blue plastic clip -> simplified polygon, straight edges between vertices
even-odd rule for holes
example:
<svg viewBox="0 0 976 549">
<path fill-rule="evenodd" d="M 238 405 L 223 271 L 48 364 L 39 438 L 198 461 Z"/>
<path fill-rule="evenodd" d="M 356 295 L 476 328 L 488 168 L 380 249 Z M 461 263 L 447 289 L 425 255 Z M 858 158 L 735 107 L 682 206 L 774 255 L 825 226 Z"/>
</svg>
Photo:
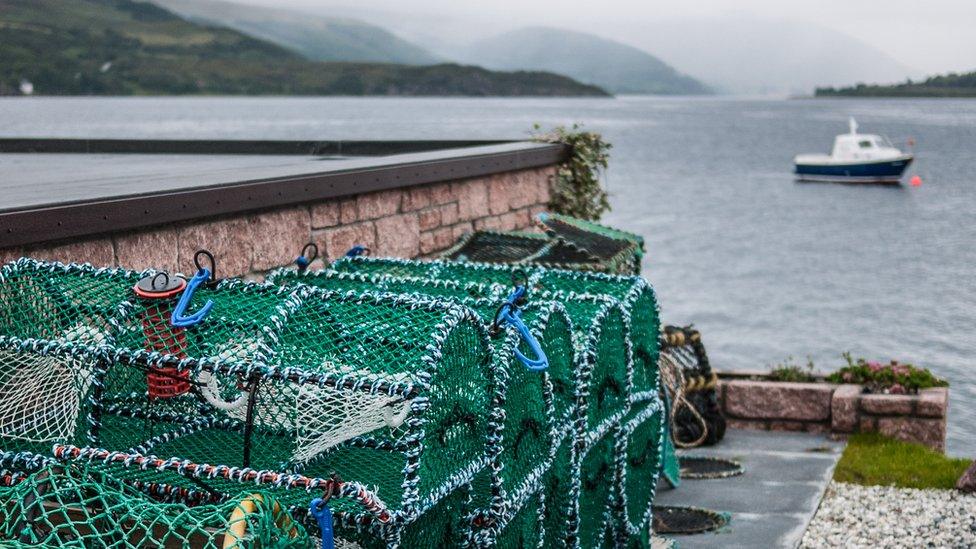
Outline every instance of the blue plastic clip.
<svg viewBox="0 0 976 549">
<path fill-rule="evenodd" d="M 213 306 L 213 300 L 208 300 L 202 308 L 194 314 L 187 316 L 186 310 L 196 289 L 210 278 L 211 274 L 209 270 L 205 268 L 201 268 L 188 282 L 171 316 L 171 325 L 178 327 L 188 327 L 198 323 L 208 314 Z"/>
<path fill-rule="evenodd" d="M 536 358 L 532 359 L 528 358 L 516 348 L 514 352 L 517 358 L 531 371 L 541 371 L 549 367 L 548 359 L 537 339 L 533 336 L 521 318 L 521 313 L 516 303 L 526 292 L 525 286 L 517 286 L 515 290 L 500 308 L 495 320 L 495 324 L 499 325 L 501 321 L 507 322 L 516 328 L 522 338 L 529 346 Z"/>
<path fill-rule="evenodd" d="M 303 255 L 299 255 L 294 261 L 298 268 L 300 272 L 304 272 L 308 267 L 310 263 L 309 259 Z"/>
<path fill-rule="evenodd" d="M 345 257 L 357 257 L 365 255 L 368 255 L 370 251 L 369 248 L 363 245 L 355 245 L 345 253 Z"/>
<path fill-rule="evenodd" d="M 331 511 L 326 501 L 322 498 L 316 498 L 311 501 L 309 510 L 311 514 L 316 520 L 319 526 L 322 540 L 321 549 L 335 549 L 334 541 L 333 520 Z"/>
</svg>

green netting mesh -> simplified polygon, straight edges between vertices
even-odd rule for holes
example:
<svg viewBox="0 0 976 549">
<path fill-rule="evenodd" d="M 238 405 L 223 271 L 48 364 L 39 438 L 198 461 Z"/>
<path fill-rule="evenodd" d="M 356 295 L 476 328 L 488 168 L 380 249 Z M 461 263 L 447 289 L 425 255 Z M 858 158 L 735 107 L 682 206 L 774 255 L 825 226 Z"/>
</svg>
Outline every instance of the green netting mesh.
<svg viewBox="0 0 976 549">
<path fill-rule="evenodd" d="M 468 261 L 490 263 L 528 264 L 554 268 L 571 268 L 583 270 L 603 271 L 607 268 L 600 258 L 577 245 L 560 237 L 553 237 L 541 234 L 518 232 L 476 231 L 465 235 L 452 247 L 440 256 L 451 261 Z"/>
<path fill-rule="evenodd" d="M 345 260 L 327 272 L 301 275 L 278 273 L 268 285 L 229 280 L 197 287 L 183 314 L 210 309 L 200 322 L 176 327 L 171 320 L 185 282 L 160 275 L 22 260 L 0 270 L 0 463 L 11 483 L 29 472 L 81 462 L 91 482 L 120 486 L 159 506 L 162 500 L 193 510 L 228 504 L 241 496 L 241 482 L 256 483 L 266 501 L 314 535 L 318 529 L 308 510 L 310 499 L 331 491 L 337 541 L 365 547 L 413 546 L 609 546 L 633 531 L 638 509 L 653 496 L 653 486 L 639 489 L 652 476 L 661 451 L 652 444 L 654 421 L 639 421 L 657 400 L 657 311 L 652 290 L 639 278 L 448 262 Z M 531 288 L 521 316 L 549 357 L 549 370 L 532 373 L 513 357 L 515 348 L 530 356 L 530 349 L 511 326 L 493 338 L 489 325 L 516 281 Z M 102 521 L 85 526 L 101 535 Z M 273 534 L 276 521 L 261 527 Z"/>
<path fill-rule="evenodd" d="M 558 437 L 558 443 L 554 445 L 554 453 L 552 465 L 546 473 L 544 479 L 543 492 L 545 500 L 543 524 L 544 540 L 543 547 L 563 547 L 567 545 L 567 539 L 576 535 L 577 516 L 578 474 L 574 477 L 575 468 L 573 466 L 575 462 L 574 452 L 577 440 L 573 432 L 568 429 Z"/>
<path fill-rule="evenodd" d="M 132 466 L 132 461 L 112 461 L 112 475 L 133 485 L 165 485 L 170 493 L 218 496 L 236 493 L 251 471 L 271 471 L 316 480 L 338 475 L 348 492 L 331 504 L 338 518 L 357 516 L 399 524 L 411 521 L 487 467 L 486 446 L 491 418 L 497 415 L 492 389 L 495 380 L 486 327 L 472 311 L 435 298 L 369 294 L 343 295 L 304 287 L 288 289 L 229 280 L 198 288 L 186 309 L 197 312 L 210 302 L 213 309 L 196 325 L 175 328 L 170 321 L 175 299 L 137 296 L 132 287 L 144 277 L 131 272 L 23 260 L 3 268 L 0 290 L 0 346 L 14 356 L 0 365 L 4 406 L 0 428 L 1 449 L 8 454 L 39 453 L 57 443 L 105 447 L 105 452 L 65 451 L 65 457 L 96 460 L 112 454 L 177 456 L 164 471 Z M 294 489 L 278 497 L 290 507 L 301 510 L 315 494 Z M 202 474 L 187 474 L 195 464 L 220 464 Z M 362 497 L 350 497 L 357 486 L 369 486 Z"/>
<path fill-rule="evenodd" d="M 221 503 L 190 507 L 181 503 L 161 503 L 95 468 L 70 465 L 66 466 L 48 466 L 11 487 L 0 488 L 0 539 L 26 546 L 101 547 L 131 548 L 154 547 L 241 548 L 248 547 L 309 547 L 313 542 L 304 529 L 275 498 L 261 491 L 244 492 Z"/>
<path fill-rule="evenodd" d="M 496 380 L 495 399 L 502 411 L 501 424 L 489 446 L 489 458 L 497 481 L 488 498 L 477 497 L 477 505 L 487 512 L 486 522 L 493 526 L 504 521 L 511 510 L 511 501 L 516 495 L 521 494 L 534 482 L 538 467 L 544 464 L 552 446 L 551 430 L 564 428 L 575 400 L 574 385 L 575 354 L 573 345 L 571 323 L 561 305 L 552 302 L 530 303 L 524 309 L 523 319 L 540 341 L 549 361 L 549 367 L 545 373 L 529 371 L 516 359 L 513 350 L 517 344 L 524 354 L 531 354 L 512 327 L 505 336 L 494 339 Z M 498 310 L 500 300 L 473 297 L 498 293 L 495 288 L 472 284 L 463 286 L 449 281 L 438 283 L 424 278 L 384 276 L 366 271 L 355 273 L 324 271 L 299 275 L 293 271 L 283 271 L 271 276 L 274 283 L 285 284 L 299 282 L 310 285 L 342 291 L 363 291 L 367 289 L 442 297 L 470 307 L 485 318 L 492 319 Z"/>
<path fill-rule="evenodd" d="M 459 261 L 514 263 L 523 261 L 542 251 L 550 243 L 550 238 L 543 234 L 509 233 L 490 231 L 475 231 L 464 235 L 453 247 L 442 254 L 444 258 Z"/>
<path fill-rule="evenodd" d="M 590 269 L 622 274 L 639 274 L 641 270 L 641 260 L 643 253 L 643 238 L 637 235 L 614 229 L 596 223 L 558 214 L 540 214 L 539 221 L 549 235 L 570 242 L 580 249 L 595 257 L 602 269 Z"/>
<path fill-rule="evenodd" d="M 467 261 L 491 263 L 534 264 L 552 268 L 594 271 L 627 274 L 639 274 L 643 252 L 643 239 L 639 236 L 571 217 L 554 214 L 539 214 L 539 224 L 546 234 L 529 233 L 524 231 L 478 231 L 466 234 L 451 248 L 443 253 L 441 257 L 455 261 Z"/>
<path fill-rule="evenodd" d="M 542 515 L 544 511 L 544 501 L 540 494 L 533 494 L 525 504 L 504 524 L 499 533 L 490 543 L 500 549 L 524 549 L 540 547 L 540 543 L 543 539 L 542 524 Z"/>
<path fill-rule="evenodd" d="M 658 312 L 653 292 L 644 280 L 639 278 L 534 268 L 525 266 L 491 265 L 439 261 L 429 262 L 358 258 L 336 262 L 331 270 L 302 277 L 304 281 L 310 276 L 324 286 L 345 284 L 350 280 L 365 280 L 386 290 L 431 292 L 470 302 L 491 295 L 497 302 L 512 282 L 526 279 L 538 297 L 563 303 L 575 328 L 574 339 L 577 351 L 576 376 L 571 383 L 583 388 L 576 407 L 583 421 L 577 432 L 594 433 L 613 428 L 630 408 L 640 409 L 657 400 Z M 653 486 L 638 487 L 657 471 L 659 450 L 647 460 L 636 460 L 642 466 L 634 472 L 629 489 L 641 493 L 631 501 L 632 510 L 649 502 L 653 495 Z M 569 514 L 556 515 L 552 511 L 561 505 L 554 499 L 545 508 L 556 524 L 545 530 L 547 535 L 562 530 L 560 539 L 565 539 L 566 529 L 558 524 Z M 618 537 L 609 517 L 600 528 L 601 538 L 612 544 Z M 559 475 L 560 467 L 555 467 L 546 474 L 546 483 L 573 482 L 572 475 Z M 595 458 L 591 458 L 581 470 L 587 474 L 594 474 Z M 296 279 L 295 274 L 278 273 L 279 280 Z M 563 464 L 569 461 L 568 448 L 561 456 Z M 626 529 L 627 521 L 622 519 L 619 529 Z M 638 434 L 645 435 L 647 427 L 643 427 Z M 578 523 L 593 523 L 581 518 Z M 589 366 L 583 365 L 589 355 Z M 634 418 L 636 410 L 627 417 Z"/>
<path fill-rule="evenodd" d="M 348 273 L 368 273 L 396 277 L 404 277 L 434 281 L 443 286 L 451 286 L 461 295 L 479 290 L 483 297 L 498 297 L 511 287 L 512 281 L 526 278 L 538 297 L 563 303 L 568 307 L 576 301 L 604 297 L 619 300 L 630 320 L 634 366 L 632 384 L 628 389 L 632 395 L 656 391 L 658 376 L 657 362 L 659 351 L 659 314 L 653 290 L 641 277 L 610 275 L 563 270 L 538 268 L 524 265 L 495 265 L 460 262 L 436 261 L 430 262 L 367 258 L 349 258 L 335 262 L 330 269 Z M 592 322 L 573 319 L 577 330 L 587 330 Z"/>
<path fill-rule="evenodd" d="M 552 213 L 545 213 L 538 216 L 539 222 L 547 228 L 558 231 L 557 227 L 564 225 L 568 225 L 585 232 L 617 240 L 622 240 L 632 242 L 642 250 L 644 249 L 644 238 L 638 234 L 629 232 L 614 228 L 591 221 L 560 214 Z"/>
<path fill-rule="evenodd" d="M 585 449 L 579 466 L 580 483 L 578 508 L 579 518 L 578 536 L 579 547 L 603 547 L 608 541 L 608 526 L 613 519 L 614 487 L 617 482 L 615 475 L 616 452 L 615 437 L 612 432 L 608 432 Z"/>
<path fill-rule="evenodd" d="M 628 534 L 632 536 L 639 535 L 649 529 L 651 514 L 651 508 L 661 467 L 662 449 L 665 431 L 664 412 L 658 401 L 650 401 L 636 405 L 619 431 L 622 447 L 621 462 L 617 467 L 622 471 L 624 520 Z"/>
</svg>

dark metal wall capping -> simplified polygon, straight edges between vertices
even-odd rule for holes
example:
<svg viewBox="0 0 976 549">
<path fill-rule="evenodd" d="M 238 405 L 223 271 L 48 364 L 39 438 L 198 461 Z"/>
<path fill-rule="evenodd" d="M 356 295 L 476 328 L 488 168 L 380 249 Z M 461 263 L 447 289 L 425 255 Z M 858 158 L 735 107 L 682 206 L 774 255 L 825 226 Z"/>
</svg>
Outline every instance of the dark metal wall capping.
<svg viewBox="0 0 976 549">
<path fill-rule="evenodd" d="M 44 243 L 210 218 L 218 216 L 310 203 L 362 193 L 456 180 L 557 164 L 566 158 L 569 148 L 560 144 L 512 143 L 513 147 L 487 151 L 476 148 L 460 153 L 456 150 L 445 154 L 442 158 L 405 154 L 402 162 L 384 162 L 376 166 L 287 176 L 175 191 L 87 201 L 0 212 L 0 248 Z M 448 142 L 456 149 L 457 142 Z"/>
<path fill-rule="evenodd" d="M 502 140 L 422 140 L 376 141 L 353 140 L 345 141 L 276 141 L 254 140 L 158 140 L 28 138 L 0 138 L 0 153 L 90 153 L 113 154 L 196 154 L 293 155 L 328 156 L 335 155 L 358 156 L 381 156 L 501 144 L 513 142 Z"/>
</svg>

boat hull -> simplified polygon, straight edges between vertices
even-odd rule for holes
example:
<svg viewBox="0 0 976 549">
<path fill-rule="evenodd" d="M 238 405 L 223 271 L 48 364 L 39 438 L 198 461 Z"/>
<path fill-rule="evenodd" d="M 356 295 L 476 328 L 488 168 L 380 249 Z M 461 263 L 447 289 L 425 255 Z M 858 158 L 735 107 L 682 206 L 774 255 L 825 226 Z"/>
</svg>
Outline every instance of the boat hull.
<svg viewBox="0 0 976 549">
<path fill-rule="evenodd" d="M 795 162 L 795 173 L 798 179 L 804 181 L 832 181 L 878 183 L 897 183 L 913 160 L 912 156 L 906 155 L 902 157 L 880 161 L 849 163 L 813 163 Z"/>
</svg>

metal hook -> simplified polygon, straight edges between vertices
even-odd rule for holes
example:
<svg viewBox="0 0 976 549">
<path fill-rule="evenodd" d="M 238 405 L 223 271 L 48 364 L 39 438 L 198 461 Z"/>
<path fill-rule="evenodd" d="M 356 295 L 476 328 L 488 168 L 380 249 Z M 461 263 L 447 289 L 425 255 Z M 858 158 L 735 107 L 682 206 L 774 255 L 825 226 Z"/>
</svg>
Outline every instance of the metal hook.
<svg viewBox="0 0 976 549">
<path fill-rule="evenodd" d="M 317 259 L 319 252 L 318 246 L 313 242 L 308 242 L 302 249 L 300 255 L 296 258 L 295 262 L 300 273 L 305 272 L 310 264 Z"/>
<path fill-rule="evenodd" d="M 214 255 L 206 249 L 199 249 L 194 255 L 194 263 L 197 268 L 198 272 L 206 270 L 209 273 L 210 277 L 207 283 L 209 287 L 216 283 L 216 263 Z M 210 269 L 208 270 L 202 266 L 199 257 L 202 255 L 208 258 L 210 263 Z"/>
<path fill-rule="evenodd" d="M 192 315 L 186 315 L 186 311 L 192 298 L 193 294 L 198 287 L 212 277 L 211 271 L 201 267 L 197 274 L 188 282 L 186 287 L 183 291 L 178 302 L 173 311 L 171 318 L 171 325 L 177 327 L 186 327 L 191 326 L 201 321 L 210 311 L 213 306 L 213 301 L 208 299 L 202 308 Z"/>
<path fill-rule="evenodd" d="M 164 277 L 162 288 L 167 288 L 169 284 L 169 276 L 165 271 L 161 271 L 156 274 L 150 281 L 151 288 L 156 291 L 157 287 L 157 280 L 160 276 Z"/>
</svg>

